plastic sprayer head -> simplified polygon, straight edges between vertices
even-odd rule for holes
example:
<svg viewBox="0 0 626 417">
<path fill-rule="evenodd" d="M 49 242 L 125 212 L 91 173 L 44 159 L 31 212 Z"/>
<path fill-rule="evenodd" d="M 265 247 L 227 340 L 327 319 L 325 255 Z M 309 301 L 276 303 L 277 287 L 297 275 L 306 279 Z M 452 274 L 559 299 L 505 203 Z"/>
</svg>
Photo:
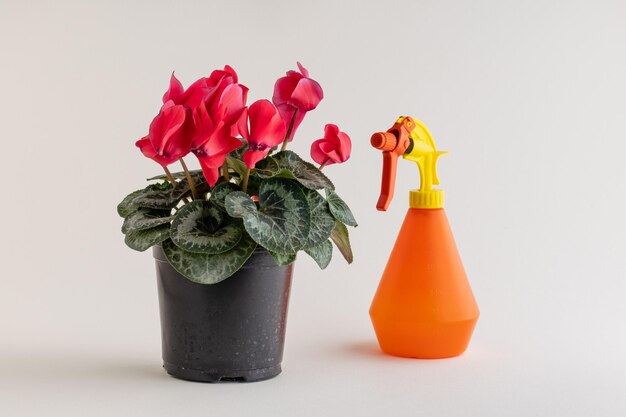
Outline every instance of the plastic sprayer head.
<svg viewBox="0 0 626 417">
<path fill-rule="evenodd" d="M 396 148 L 398 140 L 396 136 L 392 133 L 388 132 L 376 132 L 371 137 L 371 144 L 373 147 L 382 151 L 390 151 Z"/>
</svg>

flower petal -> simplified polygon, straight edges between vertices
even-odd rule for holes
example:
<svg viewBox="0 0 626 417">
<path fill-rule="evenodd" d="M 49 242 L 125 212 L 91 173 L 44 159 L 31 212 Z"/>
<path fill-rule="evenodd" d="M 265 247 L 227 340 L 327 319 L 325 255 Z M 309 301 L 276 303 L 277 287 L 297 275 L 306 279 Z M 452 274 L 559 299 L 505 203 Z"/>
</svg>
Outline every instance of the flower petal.
<svg viewBox="0 0 626 417">
<path fill-rule="evenodd" d="M 305 69 L 300 62 L 297 62 L 297 65 L 302 75 L 307 78 L 309 77 L 309 73 L 308 70 Z"/>
<path fill-rule="evenodd" d="M 192 136 L 185 131 L 184 126 L 187 119 L 187 109 L 181 105 L 171 105 L 171 101 L 167 101 L 164 105 L 159 114 L 155 117 L 150 126 L 149 132 L 149 136 L 155 151 L 159 155 L 168 157 L 178 155 L 181 157 L 188 153 Z"/>
<path fill-rule="evenodd" d="M 296 77 L 287 76 L 278 79 L 275 84 L 274 89 L 272 100 L 275 105 L 278 106 L 288 103 L 291 99 L 292 94 L 297 85 L 300 78 Z"/>
<path fill-rule="evenodd" d="M 226 156 L 225 154 L 217 157 L 198 157 L 199 162 L 205 178 L 210 186 L 214 186 L 217 182 L 220 176 L 219 172 L 219 168 L 224 162 Z"/>
<path fill-rule="evenodd" d="M 139 148 L 144 155 L 158 163 L 164 167 L 178 160 L 178 158 L 170 158 L 159 156 L 154 149 L 150 140 L 147 136 L 137 141 L 135 145 Z"/>
<path fill-rule="evenodd" d="M 165 103 L 169 100 L 177 101 L 182 95 L 184 91 L 182 84 L 175 76 L 173 71 L 170 80 L 169 88 L 164 94 L 162 98 L 163 103 Z"/>
<path fill-rule="evenodd" d="M 303 78 L 298 83 L 293 91 L 289 104 L 291 104 L 296 107 L 301 111 L 309 111 L 315 109 L 319 103 L 323 98 L 323 92 L 321 86 L 314 80 L 307 78 Z"/>
<path fill-rule="evenodd" d="M 268 100 L 263 100 L 257 101 L 250 106 L 248 110 L 250 128 L 248 141 L 251 149 L 255 149 L 253 145 L 259 146 L 260 145 L 270 148 L 279 145 L 284 139 L 286 131 L 285 124 L 275 106 Z"/>
<path fill-rule="evenodd" d="M 246 150 L 243 155 L 243 160 L 247 167 L 251 169 L 255 167 L 256 163 L 264 158 L 269 152 L 270 148 L 265 149 L 267 150 Z"/>
</svg>

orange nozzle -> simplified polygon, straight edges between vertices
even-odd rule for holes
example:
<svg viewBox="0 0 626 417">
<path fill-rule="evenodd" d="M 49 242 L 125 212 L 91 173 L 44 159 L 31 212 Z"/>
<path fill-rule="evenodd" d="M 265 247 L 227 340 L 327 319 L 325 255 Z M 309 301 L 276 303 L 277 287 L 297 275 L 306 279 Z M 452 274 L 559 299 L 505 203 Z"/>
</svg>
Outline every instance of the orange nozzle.
<svg viewBox="0 0 626 417">
<path fill-rule="evenodd" d="M 373 134 L 371 138 L 371 145 L 375 148 L 383 151 L 383 168 L 381 186 L 381 192 L 376 206 L 379 211 L 386 211 L 390 204 L 394 194 L 396 173 L 397 169 L 397 161 L 399 156 L 404 154 L 408 148 L 410 143 L 409 135 L 414 126 L 414 122 L 410 117 L 406 117 L 401 121 L 397 122 L 386 132 L 378 132 Z"/>
</svg>

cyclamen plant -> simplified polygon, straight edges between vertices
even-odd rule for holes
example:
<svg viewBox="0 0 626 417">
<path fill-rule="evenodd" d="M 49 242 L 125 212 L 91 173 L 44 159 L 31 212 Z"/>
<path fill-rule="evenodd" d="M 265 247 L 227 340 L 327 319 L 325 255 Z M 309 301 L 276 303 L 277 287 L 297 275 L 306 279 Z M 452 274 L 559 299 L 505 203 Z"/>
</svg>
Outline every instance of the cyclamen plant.
<svg viewBox="0 0 626 417">
<path fill-rule="evenodd" d="M 118 214 L 125 219 L 122 228 L 126 245 L 141 252 L 160 244 L 170 264 L 191 281 L 207 284 L 220 282 L 238 271 L 258 246 L 267 250 L 279 266 L 294 262 L 298 253 L 304 250 L 323 270 L 332 258 L 332 240 L 349 264 L 353 258 L 346 226 L 358 226 L 348 206 L 336 193 L 332 182 L 322 171 L 323 167 L 344 162 L 350 158 L 351 144 L 349 136 L 332 123 L 325 126 L 324 137 L 311 144 L 311 157 L 320 167 L 305 161 L 287 148 L 307 112 L 314 110 L 323 98 L 322 86 L 309 77 L 308 71 L 298 62 L 299 71 L 290 71 L 276 81 L 272 101 L 261 99 L 247 106 L 248 88 L 239 83 L 236 72 L 229 66 L 213 71 L 209 77 L 201 78 L 185 89 L 173 73 L 160 110 L 149 126 L 149 133 L 135 144 L 143 154 L 161 165 L 166 174 L 150 178 L 153 183 L 128 195 L 117 207 Z M 198 159 L 201 170 L 189 170 L 184 160 L 191 153 Z M 167 167 L 179 162 L 183 171 L 172 173 Z"/>
</svg>

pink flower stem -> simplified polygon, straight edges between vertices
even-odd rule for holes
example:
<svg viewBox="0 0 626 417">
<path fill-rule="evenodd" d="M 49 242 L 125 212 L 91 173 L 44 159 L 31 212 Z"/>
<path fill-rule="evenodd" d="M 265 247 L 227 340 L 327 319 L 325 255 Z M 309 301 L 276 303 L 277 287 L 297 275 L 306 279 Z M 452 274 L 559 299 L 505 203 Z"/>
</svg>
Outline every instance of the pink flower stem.
<svg viewBox="0 0 626 417">
<path fill-rule="evenodd" d="M 330 160 L 330 157 L 328 157 L 319 167 L 318 169 L 321 171 L 326 165 Z"/>
<path fill-rule="evenodd" d="M 280 152 L 281 152 L 285 151 L 287 147 L 288 141 L 292 133 L 295 122 L 296 117 L 299 110 L 295 109 L 294 113 L 291 119 L 286 135 L 281 147 Z"/>
<path fill-rule="evenodd" d="M 163 166 L 163 168 L 165 172 L 167 177 L 173 188 L 175 187 L 176 183 L 175 179 L 174 178 L 169 170 L 166 166 Z"/>
<path fill-rule="evenodd" d="M 225 159 L 225 161 L 221 168 L 222 169 L 222 173 L 224 180 L 228 182 L 230 181 L 230 177 L 228 169 L 228 163 Z"/>
<path fill-rule="evenodd" d="M 249 177 L 251 169 L 249 168 L 247 168 L 242 181 L 242 190 L 243 192 L 247 192 Z"/>
<path fill-rule="evenodd" d="M 197 194 L 195 186 L 195 183 L 194 183 L 187 167 L 182 157 L 179 160 L 182 166 L 188 183 L 192 194 L 192 197 L 195 201 L 197 198 Z"/>
</svg>

